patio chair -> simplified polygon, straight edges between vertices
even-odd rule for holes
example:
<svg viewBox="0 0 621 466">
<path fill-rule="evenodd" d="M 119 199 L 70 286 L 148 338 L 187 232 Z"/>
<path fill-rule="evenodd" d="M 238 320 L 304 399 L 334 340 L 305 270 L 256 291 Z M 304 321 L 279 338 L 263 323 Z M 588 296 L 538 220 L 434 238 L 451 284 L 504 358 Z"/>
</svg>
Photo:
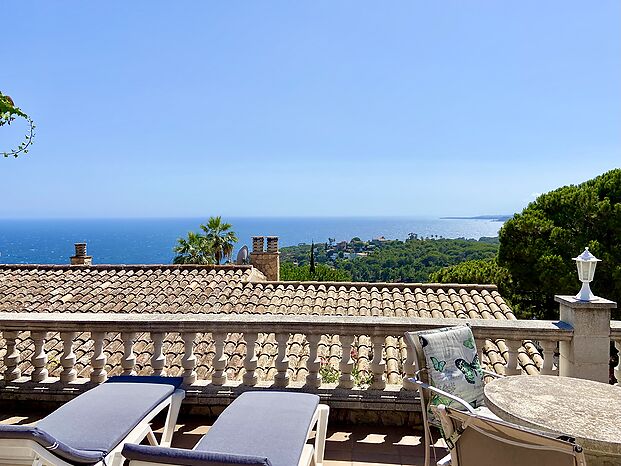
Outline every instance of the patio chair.
<svg viewBox="0 0 621 466">
<path fill-rule="evenodd" d="M 430 425 L 441 428 L 440 422 L 436 415 L 431 411 L 431 407 L 443 404 L 488 417 L 498 418 L 484 406 L 484 375 L 500 378 L 500 375 L 482 369 L 480 363 L 473 335 L 469 326 L 462 325 L 415 332 L 405 332 L 405 342 L 414 353 L 415 377 L 408 380 L 417 384 L 420 396 L 425 442 L 425 466 L 430 465 L 432 437 Z M 450 465 L 450 460 L 447 456 L 441 463 Z"/>
<path fill-rule="evenodd" d="M 130 461 L 129 466 L 145 466 L 166 464 L 173 465 L 204 466 L 243 465 L 286 466 L 305 466 L 314 465 L 321 466 L 323 462 L 329 407 L 319 403 L 319 397 L 313 394 L 282 392 L 246 392 L 241 395 L 229 406 L 223 412 L 192 450 L 126 444 L 122 452 L 123 456 Z M 316 429 L 314 445 L 306 443 L 315 425 Z"/>
<path fill-rule="evenodd" d="M 437 413 L 442 424 L 445 440 L 450 450 L 452 466 L 557 466 L 586 466 L 586 461 L 582 448 L 569 438 L 523 428 L 503 421 L 478 416 L 469 412 L 463 412 L 440 405 L 433 408 Z"/>
<path fill-rule="evenodd" d="M 149 377 L 129 376 L 111 378 L 105 383 L 89 390 L 68 402 L 32 426 L 18 425 L 0 425 L 0 464 L 31 464 L 35 466 L 67 466 L 80 464 L 87 465 L 120 466 L 124 461 L 120 453 L 125 442 L 140 442 L 146 438 L 153 446 L 158 444 L 149 422 L 158 414 L 168 408 L 164 431 L 159 444 L 165 446 L 170 445 L 180 406 L 185 394 L 179 387 L 184 379 L 173 377 Z"/>
</svg>

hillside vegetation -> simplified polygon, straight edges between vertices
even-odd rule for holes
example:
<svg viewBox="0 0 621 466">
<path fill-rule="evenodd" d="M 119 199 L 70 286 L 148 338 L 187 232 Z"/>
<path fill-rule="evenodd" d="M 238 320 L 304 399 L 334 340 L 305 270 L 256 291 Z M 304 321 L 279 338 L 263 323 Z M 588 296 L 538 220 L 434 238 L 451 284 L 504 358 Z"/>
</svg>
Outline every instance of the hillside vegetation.
<svg viewBox="0 0 621 466">
<path fill-rule="evenodd" d="M 314 251 L 315 262 L 345 274 L 337 277 L 346 280 L 373 282 L 425 282 L 429 280 L 432 273 L 444 267 L 471 260 L 479 260 L 496 257 L 498 249 L 498 243 L 496 239 L 485 238 L 480 240 L 454 239 L 420 239 L 414 237 L 405 241 L 391 240 L 376 241 L 376 245 L 354 238 L 339 250 L 332 250 L 329 244 L 316 245 Z M 282 248 L 281 253 L 282 264 L 281 271 L 284 280 L 290 280 L 294 270 L 308 266 L 310 259 L 310 245 L 298 245 L 300 246 Z M 303 279 L 304 275 L 303 270 L 299 270 L 295 279 Z"/>
</svg>

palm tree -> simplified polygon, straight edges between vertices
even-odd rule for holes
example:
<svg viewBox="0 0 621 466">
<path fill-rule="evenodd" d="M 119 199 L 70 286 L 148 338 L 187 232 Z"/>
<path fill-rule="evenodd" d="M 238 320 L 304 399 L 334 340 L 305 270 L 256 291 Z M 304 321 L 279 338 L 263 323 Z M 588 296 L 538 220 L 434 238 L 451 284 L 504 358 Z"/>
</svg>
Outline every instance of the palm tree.
<svg viewBox="0 0 621 466">
<path fill-rule="evenodd" d="M 201 229 L 205 232 L 205 236 L 204 236 L 211 246 L 216 265 L 224 258 L 230 258 L 233 252 L 234 245 L 238 240 L 235 232 L 231 231 L 232 224 L 222 222 L 220 215 L 216 217 L 210 217 L 206 225 L 200 225 Z"/>
<path fill-rule="evenodd" d="M 199 234 L 194 232 L 189 232 L 187 238 L 188 239 L 178 238 L 177 243 L 178 243 L 174 248 L 174 252 L 177 254 L 173 261 L 176 264 L 214 264 L 214 254 L 212 246 L 205 236 Z"/>
</svg>

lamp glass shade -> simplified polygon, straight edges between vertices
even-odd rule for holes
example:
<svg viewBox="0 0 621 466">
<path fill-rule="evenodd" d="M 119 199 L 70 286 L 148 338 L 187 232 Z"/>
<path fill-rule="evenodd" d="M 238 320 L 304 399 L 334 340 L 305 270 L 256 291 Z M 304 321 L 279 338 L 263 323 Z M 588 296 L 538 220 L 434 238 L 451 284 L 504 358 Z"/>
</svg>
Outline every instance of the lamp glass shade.
<svg viewBox="0 0 621 466">
<path fill-rule="evenodd" d="M 580 256 L 574 258 L 577 267 L 579 279 L 582 282 L 590 282 L 593 280 L 596 266 L 600 259 L 598 259 L 593 255 L 589 251 L 586 247 L 584 251 Z"/>
<path fill-rule="evenodd" d="M 585 251 L 579 256 L 575 258 L 578 274 L 579 279 L 582 283 L 582 287 L 576 298 L 582 301 L 591 301 L 597 299 L 590 290 L 589 283 L 593 280 L 597 262 L 601 261 L 598 259 L 589 252 L 588 248 L 585 248 Z"/>
<path fill-rule="evenodd" d="M 579 280 L 583 282 L 590 282 L 593 280 L 596 267 L 598 261 L 582 261 L 578 260 L 576 263 L 578 271 Z"/>
</svg>

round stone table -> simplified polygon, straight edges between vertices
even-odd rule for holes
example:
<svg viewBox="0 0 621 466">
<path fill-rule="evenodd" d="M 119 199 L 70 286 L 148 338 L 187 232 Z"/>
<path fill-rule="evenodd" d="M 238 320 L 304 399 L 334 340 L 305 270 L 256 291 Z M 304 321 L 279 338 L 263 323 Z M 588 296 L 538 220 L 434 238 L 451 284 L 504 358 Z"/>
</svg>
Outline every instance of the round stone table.
<svg viewBox="0 0 621 466">
<path fill-rule="evenodd" d="M 484 393 L 487 407 L 501 419 L 523 426 L 555 433 L 562 433 L 576 438 L 576 442 L 583 447 L 589 465 L 621 465 L 621 387 L 576 378 L 543 376 L 512 376 L 496 379 L 485 385 Z"/>
</svg>

